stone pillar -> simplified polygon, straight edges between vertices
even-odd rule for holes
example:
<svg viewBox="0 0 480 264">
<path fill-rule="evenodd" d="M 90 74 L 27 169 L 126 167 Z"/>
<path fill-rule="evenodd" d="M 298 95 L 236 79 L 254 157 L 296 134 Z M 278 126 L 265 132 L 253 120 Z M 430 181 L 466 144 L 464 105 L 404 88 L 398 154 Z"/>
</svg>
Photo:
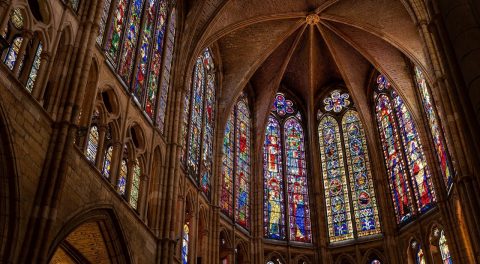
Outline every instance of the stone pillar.
<svg viewBox="0 0 480 264">
<path fill-rule="evenodd" d="M 436 2 L 442 16 L 446 31 L 448 35 L 451 44 L 466 87 L 465 95 L 468 95 L 474 109 L 477 121 L 480 125 L 480 41 L 480 23 L 478 17 L 475 17 L 474 11 L 472 6 L 468 0 L 448 1 L 450 0 L 441 0 Z"/>
<path fill-rule="evenodd" d="M 30 31 L 25 31 L 22 37 L 23 37 L 23 39 L 18 53 L 17 56 L 13 70 L 13 72 L 14 76 L 18 78 L 21 69 L 20 65 L 26 66 L 22 61 L 25 57 L 26 54 L 25 54 L 27 46 L 32 38 L 33 37 L 33 33 Z"/>
<path fill-rule="evenodd" d="M 107 126 L 105 125 L 99 125 L 98 128 L 99 136 L 98 140 L 97 153 L 95 163 L 96 167 L 100 169 L 101 172 L 102 170 L 102 163 L 103 165 L 104 156 L 103 154 L 105 150 L 105 139 L 107 128 Z"/>
<path fill-rule="evenodd" d="M 1 17 L 0 24 L 0 33 L 3 33 L 3 31 L 6 27 L 8 23 L 10 17 L 9 14 L 9 4 L 7 0 L 0 0 L 0 19 Z"/>
</svg>

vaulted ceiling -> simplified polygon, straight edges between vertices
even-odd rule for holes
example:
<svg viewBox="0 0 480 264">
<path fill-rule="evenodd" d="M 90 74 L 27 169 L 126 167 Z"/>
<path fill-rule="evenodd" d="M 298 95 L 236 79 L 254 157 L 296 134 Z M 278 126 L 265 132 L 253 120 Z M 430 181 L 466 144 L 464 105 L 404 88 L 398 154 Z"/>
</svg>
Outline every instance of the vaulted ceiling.
<svg viewBox="0 0 480 264">
<path fill-rule="evenodd" d="M 192 55 L 207 46 L 217 45 L 220 57 L 222 76 L 221 106 L 228 110 L 244 88 L 249 84 L 253 87 L 256 99 L 256 114 L 258 125 L 265 121 L 275 94 L 280 87 L 290 90 L 307 108 L 314 107 L 319 96 L 333 85 L 344 84 L 350 92 L 358 108 L 368 110 L 367 85 L 373 68 L 387 75 L 405 97 L 412 95 L 413 90 L 405 57 L 424 67 L 426 62 L 417 28 L 403 1 L 391 0 L 253 0 L 237 0 L 213 1 L 197 1 L 192 5 L 202 5 L 201 13 L 187 17 L 187 31 L 191 32 L 192 43 L 197 49 Z M 372 118 L 367 116 L 365 122 Z"/>
</svg>

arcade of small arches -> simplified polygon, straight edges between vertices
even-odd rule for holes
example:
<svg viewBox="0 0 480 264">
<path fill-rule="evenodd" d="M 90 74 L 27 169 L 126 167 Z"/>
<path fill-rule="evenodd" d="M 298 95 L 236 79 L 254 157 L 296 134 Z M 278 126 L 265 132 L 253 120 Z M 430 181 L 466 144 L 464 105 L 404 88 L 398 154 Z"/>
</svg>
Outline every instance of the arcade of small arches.
<svg viewBox="0 0 480 264">
<path fill-rule="evenodd" d="M 0 262 L 12 263 L 132 263 L 233 264 L 390 263 L 429 264 L 478 263 L 477 216 L 468 210 L 478 208 L 478 157 L 471 154 L 480 148 L 473 135 L 479 124 L 470 124 L 476 117 L 459 103 L 470 103 L 466 94 L 453 87 L 459 76 L 451 76 L 457 66 L 445 59 L 440 32 L 425 29 L 425 19 L 435 28 L 431 4 L 420 1 L 387 3 L 377 0 L 355 6 L 359 13 L 349 11 L 356 1 L 316 1 L 267 3 L 228 1 L 136 0 L 57 0 L 48 2 L 31 0 L 0 0 L 0 32 L 1 36 L 0 161 L 1 177 Z"/>
</svg>

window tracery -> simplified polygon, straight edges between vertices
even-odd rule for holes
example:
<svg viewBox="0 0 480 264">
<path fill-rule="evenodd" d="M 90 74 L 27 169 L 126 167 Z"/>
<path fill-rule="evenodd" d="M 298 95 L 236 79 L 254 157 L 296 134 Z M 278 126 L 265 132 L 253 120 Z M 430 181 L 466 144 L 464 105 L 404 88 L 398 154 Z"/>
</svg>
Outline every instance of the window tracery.
<svg viewBox="0 0 480 264">
<path fill-rule="evenodd" d="M 441 126 L 430 90 L 424 74 L 418 66 L 414 66 L 414 70 L 416 85 L 419 92 L 424 111 L 428 121 L 428 125 L 434 144 L 437 158 L 447 191 L 449 191 L 453 184 L 453 177 L 455 173 L 454 169 L 452 165 L 446 143 L 444 134 Z"/>
<path fill-rule="evenodd" d="M 215 95 L 216 85 L 215 66 L 209 49 L 207 47 L 197 59 L 193 72 L 192 85 L 191 89 L 187 93 L 184 110 L 184 128 L 183 132 L 185 148 L 183 154 L 184 158 L 182 159 L 189 175 L 193 177 L 198 183 L 205 194 L 209 197 L 210 189 L 210 179 L 212 171 L 213 142 L 215 115 Z"/>
<path fill-rule="evenodd" d="M 250 173 L 250 156 L 251 140 L 250 135 L 251 125 L 250 112 L 248 106 L 248 101 L 244 94 L 232 110 L 229 117 L 224 134 L 223 144 L 222 175 L 221 206 L 223 213 L 231 218 L 234 218 L 235 222 L 247 229 L 249 228 L 249 221 Z"/>
<path fill-rule="evenodd" d="M 136 101 L 151 120 L 163 132 L 166 107 L 170 82 L 171 68 L 173 62 L 176 18 L 174 4 L 167 0 L 121 0 L 114 2 L 106 1 L 100 21 L 100 34 L 96 40 L 99 45 L 103 45 L 108 59 L 120 76 L 125 84 L 132 93 Z M 111 21 L 105 38 L 104 35 L 110 9 L 113 9 Z M 163 51 L 165 46 L 167 48 L 166 52 Z"/>
<path fill-rule="evenodd" d="M 387 168 L 391 192 L 398 224 L 403 224 L 410 220 L 417 212 L 422 213 L 433 207 L 436 201 L 436 197 L 429 169 L 420 139 L 418 135 L 414 121 L 410 113 L 406 107 L 402 99 L 393 88 L 385 76 L 379 74 L 376 79 L 376 84 L 374 96 L 376 117 L 382 143 L 385 164 Z"/>
<path fill-rule="evenodd" d="M 284 94 L 278 93 L 275 98 L 271 113 L 268 118 L 263 151 L 264 175 L 264 237 L 274 239 L 285 240 L 288 233 L 288 241 L 311 242 L 311 232 L 310 213 L 305 152 L 305 141 L 303 129 L 301 122 L 301 115 L 295 108 L 292 101 L 286 99 Z"/>
<path fill-rule="evenodd" d="M 319 121 L 318 132 L 319 138 L 323 180 L 325 191 L 325 197 L 328 229 L 330 242 L 334 242 L 377 234 L 381 232 L 376 199 L 371 172 L 365 133 L 359 115 L 349 101 L 349 94 L 338 90 L 333 90 L 324 98 L 322 110 L 327 112 L 319 111 L 318 115 Z"/>
</svg>

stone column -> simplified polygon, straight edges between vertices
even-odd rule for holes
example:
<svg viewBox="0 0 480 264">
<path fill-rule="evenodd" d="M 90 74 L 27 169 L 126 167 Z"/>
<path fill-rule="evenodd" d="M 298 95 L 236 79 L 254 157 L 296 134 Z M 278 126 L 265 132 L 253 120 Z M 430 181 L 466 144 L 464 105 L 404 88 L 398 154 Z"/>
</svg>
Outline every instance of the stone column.
<svg viewBox="0 0 480 264">
<path fill-rule="evenodd" d="M 442 16 L 446 31 L 451 44 L 466 87 L 465 94 L 469 97 L 476 115 L 477 122 L 480 123 L 480 42 L 477 40 L 480 39 L 480 24 L 479 19 L 475 17 L 472 5 L 466 0 L 451 1 L 447 0 L 440 0 L 436 3 Z"/>
<path fill-rule="evenodd" d="M 23 64 L 22 61 L 25 57 L 26 54 L 25 54 L 27 46 L 32 38 L 33 37 L 33 33 L 30 31 L 25 31 L 22 37 L 23 37 L 23 39 L 18 53 L 17 56 L 13 70 L 14 77 L 15 75 L 18 79 L 22 64 L 25 68 L 24 62 Z"/>
<path fill-rule="evenodd" d="M 107 126 L 105 125 L 100 125 L 98 126 L 97 126 L 99 134 L 97 150 L 97 153 L 95 163 L 96 167 L 99 168 L 100 171 L 102 171 L 102 166 L 104 158 L 105 144 L 105 139 L 107 128 Z"/>
<path fill-rule="evenodd" d="M 9 14 L 9 5 L 10 5 L 8 0 L 0 0 L 0 19 L 1 17 L 0 24 L 0 33 L 3 33 L 3 31 L 6 27 L 8 23 L 10 17 Z"/>
</svg>

